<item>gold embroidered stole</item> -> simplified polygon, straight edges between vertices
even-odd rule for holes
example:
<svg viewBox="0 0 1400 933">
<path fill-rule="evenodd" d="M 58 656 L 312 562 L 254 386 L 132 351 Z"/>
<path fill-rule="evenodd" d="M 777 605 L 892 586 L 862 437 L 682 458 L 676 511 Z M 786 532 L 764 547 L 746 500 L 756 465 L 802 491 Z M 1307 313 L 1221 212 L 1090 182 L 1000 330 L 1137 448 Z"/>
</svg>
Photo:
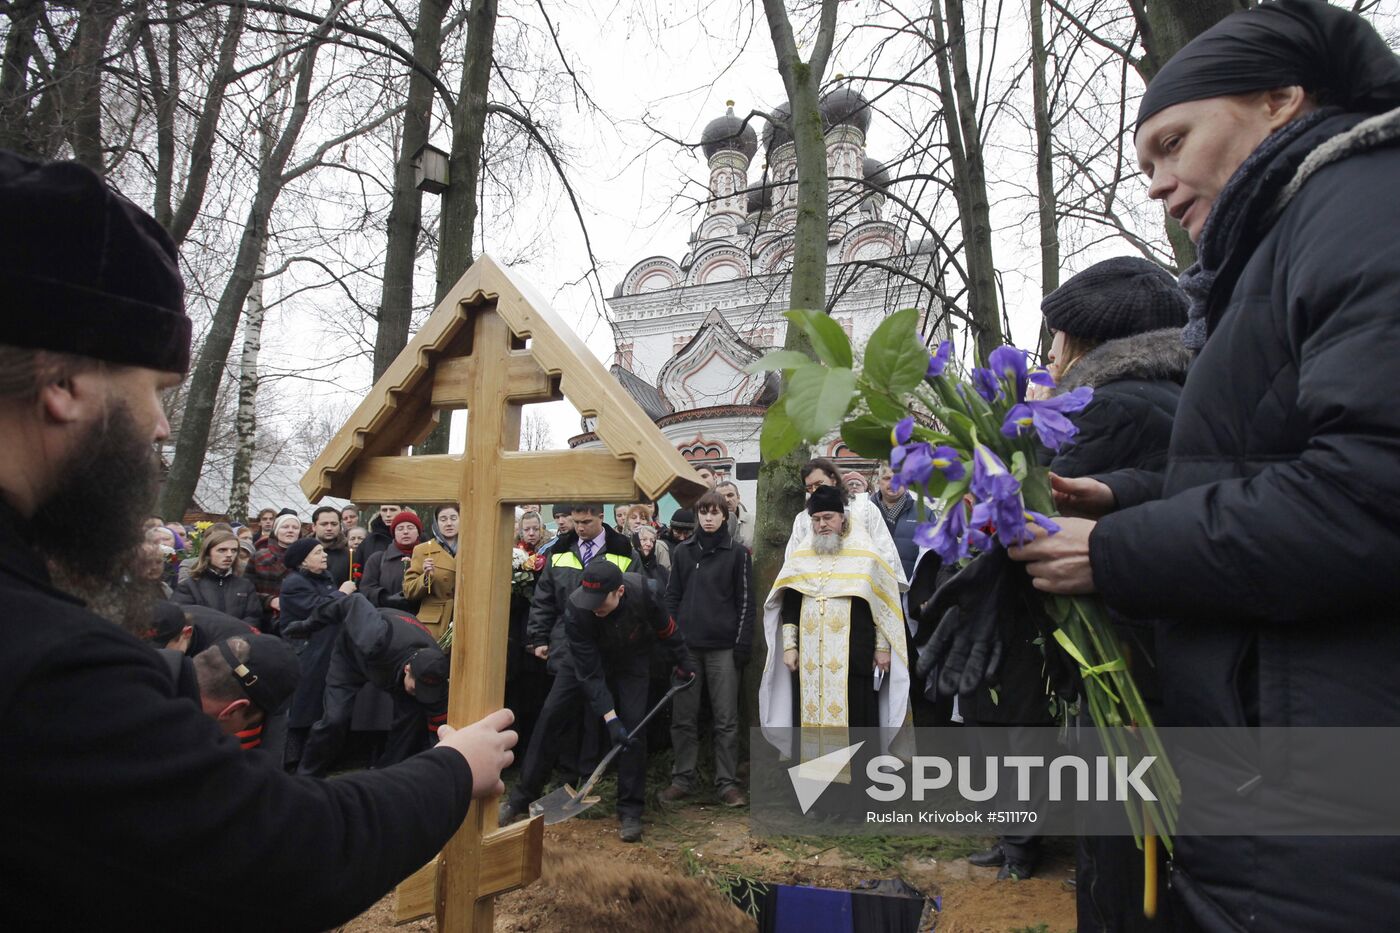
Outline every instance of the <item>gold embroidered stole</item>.
<svg viewBox="0 0 1400 933">
<path fill-rule="evenodd" d="M 802 599 L 799 629 L 799 707 L 801 715 L 802 761 L 810 760 L 848 746 L 848 691 L 851 596 L 828 597 L 806 594 Z M 837 780 L 850 780 L 847 770 Z"/>
</svg>

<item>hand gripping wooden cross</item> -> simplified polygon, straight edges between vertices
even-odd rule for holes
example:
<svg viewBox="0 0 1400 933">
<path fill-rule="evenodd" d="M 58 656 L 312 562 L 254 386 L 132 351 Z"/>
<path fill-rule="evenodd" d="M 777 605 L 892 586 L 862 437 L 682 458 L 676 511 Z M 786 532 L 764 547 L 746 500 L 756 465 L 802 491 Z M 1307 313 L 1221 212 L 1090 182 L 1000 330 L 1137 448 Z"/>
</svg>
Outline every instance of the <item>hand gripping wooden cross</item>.
<svg viewBox="0 0 1400 933">
<path fill-rule="evenodd" d="M 312 503 L 331 495 L 363 503 L 461 503 L 462 529 L 454 619 L 448 722 L 464 726 L 503 706 L 515 502 L 629 501 L 671 493 L 687 503 L 705 491 L 704 483 L 636 403 L 531 287 L 484 255 L 463 275 L 303 477 L 301 487 Z M 495 895 L 529 884 L 541 874 L 543 818 L 497 829 L 495 800 L 474 801 L 466 821 L 440 856 L 398 887 L 397 922 L 406 922 L 436 912 L 440 931 L 490 931 Z M 519 452 L 522 405 L 566 398 L 586 417 L 596 418 L 595 430 L 607 450 Z M 442 410 L 468 409 L 466 455 L 406 456 L 407 449 L 426 438 Z"/>
</svg>

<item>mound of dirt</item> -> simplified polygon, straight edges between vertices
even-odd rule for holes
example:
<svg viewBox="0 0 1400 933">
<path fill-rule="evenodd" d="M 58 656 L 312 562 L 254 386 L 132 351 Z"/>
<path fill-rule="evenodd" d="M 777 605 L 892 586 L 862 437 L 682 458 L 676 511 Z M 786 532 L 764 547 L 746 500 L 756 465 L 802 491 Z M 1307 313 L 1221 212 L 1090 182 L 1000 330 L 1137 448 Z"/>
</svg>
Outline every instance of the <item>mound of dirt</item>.
<svg viewBox="0 0 1400 933">
<path fill-rule="evenodd" d="M 574 929 L 611 933 L 625 931 L 694 929 L 722 933 L 752 931 L 753 923 L 705 881 L 675 873 L 666 873 L 649 866 L 590 857 L 578 852 L 547 850 L 540 882 L 511 896 L 510 910 L 498 911 L 496 930 L 524 931 Z"/>
</svg>

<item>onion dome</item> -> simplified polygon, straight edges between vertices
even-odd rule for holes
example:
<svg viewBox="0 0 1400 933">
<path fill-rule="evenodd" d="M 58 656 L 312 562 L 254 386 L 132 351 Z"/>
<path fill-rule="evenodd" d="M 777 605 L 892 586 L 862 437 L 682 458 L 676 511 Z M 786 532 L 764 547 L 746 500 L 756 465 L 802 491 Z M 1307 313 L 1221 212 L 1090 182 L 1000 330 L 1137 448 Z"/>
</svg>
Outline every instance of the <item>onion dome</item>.
<svg viewBox="0 0 1400 933">
<path fill-rule="evenodd" d="M 792 140 L 792 136 L 788 128 L 791 120 L 791 107 L 789 103 L 783 103 L 772 111 L 768 124 L 763 131 L 762 137 L 766 153 Z"/>
<path fill-rule="evenodd" d="M 757 135 L 753 129 L 735 115 L 733 107 L 734 101 L 726 101 L 727 107 L 726 114 L 711 121 L 704 129 L 701 136 L 701 147 L 707 159 L 722 151 L 737 151 L 751 159 L 757 151 Z"/>
<path fill-rule="evenodd" d="M 834 89 L 822 98 L 819 105 L 822 115 L 824 127 L 829 128 L 839 125 L 848 125 L 859 129 L 863 134 L 868 131 L 871 120 L 871 110 L 869 102 L 866 98 L 847 84 Z"/>
<path fill-rule="evenodd" d="M 891 179 L 888 167 L 877 159 L 866 157 L 863 162 L 863 173 L 865 181 L 870 185 L 880 190 L 885 190 L 889 186 Z"/>
</svg>

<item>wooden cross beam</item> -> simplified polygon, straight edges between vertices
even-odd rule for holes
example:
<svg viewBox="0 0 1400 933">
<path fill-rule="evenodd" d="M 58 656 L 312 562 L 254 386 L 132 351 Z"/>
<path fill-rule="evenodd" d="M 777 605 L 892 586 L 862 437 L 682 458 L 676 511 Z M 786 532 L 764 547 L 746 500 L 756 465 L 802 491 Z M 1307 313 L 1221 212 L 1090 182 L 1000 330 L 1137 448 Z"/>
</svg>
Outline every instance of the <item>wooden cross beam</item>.
<svg viewBox="0 0 1400 933">
<path fill-rule="evenodd" d="M 504 705 L 515 503 L 570 501 L 630 501 L 672 492 L 688 503 L 706 488 L 673 446 L 534 291 L 486 257 L 481 257 L 454 287 L 302 479 L 302 488 L 312 502 L 333 494 L 361 502 L 460 503 L 463 529 L 458 553 L 448 721 L 460 728 Z M 498 829 L 496 800 L 475 801 L 466 820 L 440 856 L 399 887 L 396 919 L 402 923 L 436 912 L 440 931 L 483 933 L 492 929 L 494 896 L 538 879 L 542 862 L 542 817 Z M 518 451 L 522 405 L 568 397 L 584 415 L 596 418 L 596 432 L 608 450 Z M 405 449 L 427 435 L 441 408 L 467 409 L 467 446 L 463 456 L 403 456 Z"/>
</svg>

